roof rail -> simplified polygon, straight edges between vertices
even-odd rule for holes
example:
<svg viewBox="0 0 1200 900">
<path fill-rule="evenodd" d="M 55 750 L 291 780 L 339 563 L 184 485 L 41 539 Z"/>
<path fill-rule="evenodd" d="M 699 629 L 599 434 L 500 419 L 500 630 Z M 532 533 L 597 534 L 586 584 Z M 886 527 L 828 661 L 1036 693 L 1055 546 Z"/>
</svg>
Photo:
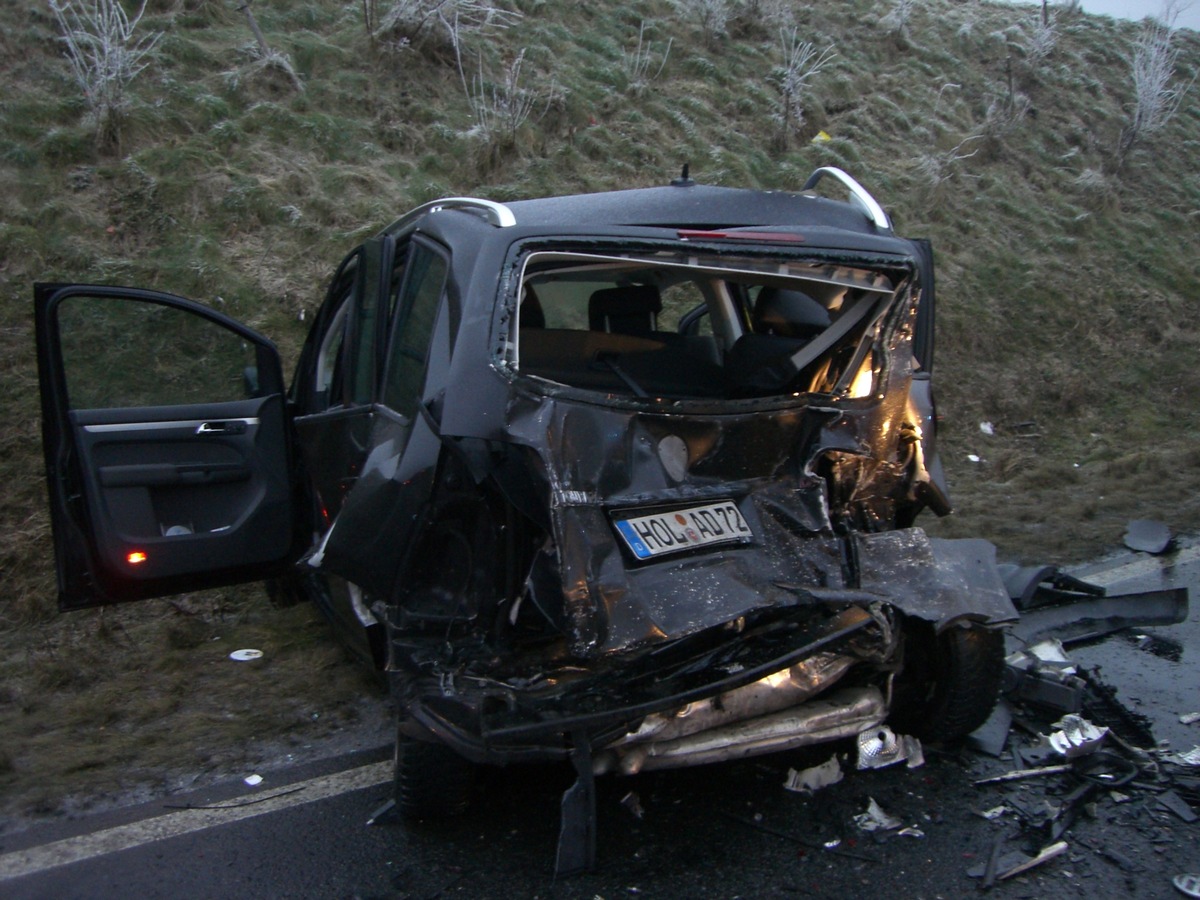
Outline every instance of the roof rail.
<svg viewBox="0 0 1200 900">
<path fill-rule="evenodd" d="M 442 209 L 472 209 L 482 211 L 487 221 L 494 226 L 502 228 L 516 226 L 515 216 L 508 207 L 502 204 L 484 199 L 465 197 L 447 197 L 425 203 L 413 209 L 387 227 L 385 233 L 393 235 L 411 230 L 415 225 L 417 220 L 428 213 Z"/>
<path fill-rule="evenodd" d="M 888 230 L 892 228 L 890 220 L 883 208 L 867 190 L 849 174 L 837 167 L 821 167 L 813 171 L 802 190 L 810 190 L 826 175 L 833 177 L 849 190 L 851 203 L 855 206 L 878 228 Z"/>
</svg>

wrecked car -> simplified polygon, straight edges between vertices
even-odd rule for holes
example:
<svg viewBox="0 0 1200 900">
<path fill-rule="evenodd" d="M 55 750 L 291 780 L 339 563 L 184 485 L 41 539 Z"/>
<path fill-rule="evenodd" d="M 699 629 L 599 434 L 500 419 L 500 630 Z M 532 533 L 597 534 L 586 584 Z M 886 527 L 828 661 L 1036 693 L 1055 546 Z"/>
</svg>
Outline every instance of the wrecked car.
<svg viewBox="0 0 1200 900">
<path fill-rule="evenodd" d="M 512 202 L 453 197 L 420 206 L 353 251 L 336 271 L 287 390 L 272 342 L 214 309 L 160 292 L 93 285 L 38 284 L 36 310 L 45 449 L 61 605 L 70 609 L 272 577 L 276 593 L 313 599 L 367 661 L 386 670 L 397 711 L 396 805 L 418 817 L 455 811 L 467 801 L 472 765 L 571 759 L 579 779 L 564 798 L 560 872 L 590 863 L 594 776 L 727 760 L 855 736 L 885 723 L 929 741 L 959 738 L 988 718 L 1004 671 L 1002 624 L 1017 618 L 986 541 L 931 539 L 913 523 L 926 507 L 939 516 L 950 508 L 938 455 L 932 386 L 934 278 L 929 244 L 896 236 L 882 207 L 846 172 L 819 168 L 800 194 L 703 186 L 684 176 L 663 187 Z M 846 200 L 816 193 L 832 183 Z"/>
</svg>

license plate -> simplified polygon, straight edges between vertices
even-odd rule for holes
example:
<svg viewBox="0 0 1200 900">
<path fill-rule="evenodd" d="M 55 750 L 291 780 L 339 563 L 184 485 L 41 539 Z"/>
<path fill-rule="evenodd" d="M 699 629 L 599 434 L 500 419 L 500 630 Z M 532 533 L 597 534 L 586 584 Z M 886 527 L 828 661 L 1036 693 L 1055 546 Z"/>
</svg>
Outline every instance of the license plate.
<svg viewBox="0 0 1200 900">
<path fill-rule="evenodd" d="M 715 503 L 666 512 L 614 520 L 616 529 L 636 558 L 645 559 L 711 545 L 752 540 L 753 533 L 733 501 L 720 501 Z"/>
</svg>

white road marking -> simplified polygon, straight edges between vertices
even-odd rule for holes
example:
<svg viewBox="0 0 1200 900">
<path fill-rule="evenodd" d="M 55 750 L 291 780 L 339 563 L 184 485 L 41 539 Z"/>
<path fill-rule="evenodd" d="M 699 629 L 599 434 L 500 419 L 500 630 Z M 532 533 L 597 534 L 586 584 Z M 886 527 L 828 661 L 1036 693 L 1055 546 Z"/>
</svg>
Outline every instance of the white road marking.
<svg viewBox="0 0 1200 900">
<path fill-rule="evenodd" d="M 1200 559 L 1200 544 L 1181 549 L 1173 554 L 1161 557 L 1153 556 L 1140 557 L 1112 568 L 1079 576 L 1085 581 L 1102 586 L 1110 586 L 1130 579 L 1144 577 L 1161 572 L 1166 569 L 1175 568 L 1193 563 Z"/>
<path fill-rule="evenodd" d="M 179 810 L 141 821 L 6 854 L 0 857 L 0 882 L 36 873 L 166 839 L 207 829 L 309 803 L 351 791 L 384 784 L 392 779 L 392 762 L 386 761 L 286 786 L 272 793 L 254 794 L 210 807 Z"/>
</svg>

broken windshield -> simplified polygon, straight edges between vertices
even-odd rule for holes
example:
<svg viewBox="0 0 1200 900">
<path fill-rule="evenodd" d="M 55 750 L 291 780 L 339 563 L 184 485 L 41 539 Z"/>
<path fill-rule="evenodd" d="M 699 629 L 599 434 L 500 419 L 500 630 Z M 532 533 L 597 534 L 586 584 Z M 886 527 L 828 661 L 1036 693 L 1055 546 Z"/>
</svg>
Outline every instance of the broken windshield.
<svg viewBox="0 0 1200 900">
<path fill-rule="evenodd" d="M 639 398 L 732 399 L 815 393 L 869 397 L 884 361 L 876 345 L 880 323 L 900 292 L 890 275 L 872 269 L 774 258 L 702 256 L 668 252 L 636 257 L 568 252 L 534 252 L 523 265 L 515 359 L 519 373 L 576 388 Z"/>
</svg>

